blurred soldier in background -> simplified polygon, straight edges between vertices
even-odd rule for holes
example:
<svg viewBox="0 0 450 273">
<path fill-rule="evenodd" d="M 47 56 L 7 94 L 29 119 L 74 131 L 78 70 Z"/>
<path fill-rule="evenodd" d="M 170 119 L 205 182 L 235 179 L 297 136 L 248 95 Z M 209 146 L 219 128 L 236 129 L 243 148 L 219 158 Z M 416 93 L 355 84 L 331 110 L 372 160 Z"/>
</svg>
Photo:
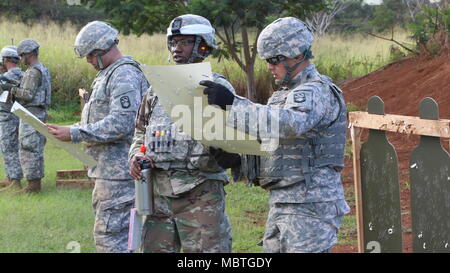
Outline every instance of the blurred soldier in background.
<svg viewBox="0 0 450 273">
<path fill-rule="evenodd" d="M 14 99 L 44 123 L 47 117 L 47 109 L 50 104 L 51 96 L 51 77 L 48 70 L 39 60 L 39 49 L 40 45 L 35 41 L 31 39 L 25 39 L 18 44 L 17 52 L 23 64 L 28 67 L 21 81 L 19 86 L 11 85 L 2 89 L 10 90 Z M 31 126 L 24 122 L 20 121 L 19 130 L 19 149 L 20 161 L 25 178 L 28 180 L 28 186 L 16 193 L 38 193 L 41 189 L 41 180 L 44 176 L 44 148 L 46 141 L 45 137 L 43 136 Z"/>
<path fill-rule="evenodd" d="M 257 48 L 260 57 L 268 62 L 268 67 L 277 82 L 282 88 L 273 94 L 266 105 L 259 105 L 229 92 L 227 88 L 211 82 L 200 82 L 207 87 L 204 91 L 210 104 L 218 105 L 224 109 L 228 105 L 232 106 L 226 124 L 239 130 L 241 127 L 234 125 L 246 115 L 254 115 L 248 120 L 257 121 L 251 124 L 247 122 L 244 127 L 246 132 L 261 132 L 259 128 L 267 126 L 258 117 L 258 113 L 266 113 L 268 119 L 277 119 L 279 130 L 265 131 L 268 135 L 261 134 L 261 138 L 278 139 L 278 145 L 274 151 L 270 152 L 270 157 L 261 157 L 247 162 L 251 156 L 244 156 L 236 164 L 242 163 L 244 174 L 257 173 L 252 179 L 262 187 L 270 191 L 270 208 L 263 242 L 264 252 L 328 252 L 337 241 L 337 235 L 343 215 L 349 212 L 349 208 L 345 201 L 340 172 L 344 165 L 344 152 L 346 136 L 346 106 L 340 89 L 332 83 L 331 79 L 318 73 L 314 65 L 309 61 L 312 57 L 311 47 L 313 35 L 310 29 L 304 22 L 292 17 L 278 19 L 266 27 L 258 37 Z"/>
<path fill-rule="evenodd" d="M 1 58 L 0 59 L 0 74 L 2 74 L 8 71 L 7 70 L 3 65 L 3 62 Z"/>
<path fill-rule="evenodd" d="M 145 252 L 205 252 L 231 252 L 231 229 L 228 218 L 225 212 L 225 196 L 224 185 L 229 182 L 223 168 L 227 168 L 225 160 L 228 153 L 221 152 L 203 145 L 186 134 L 176 129 L 170 117 L 159 102 L 157 97 L 150 89 L 144 97 L 136 121 L 136 128 L 132 146 L 129 155 L 129 162 L 132 176 L 136 179 L 140 178 L 141 174 L 138 160 L 144 159 L 153 161 L 152 177 L 155 190 L 155 214 L 146 217 L 144 228 L 144 239 L 141 249 Z M 168 48 L 176 64 L 185 64 L 202 62 L 216 47 L 215 32 L 208 20 L 200 16 L 188 14 L 174 18 L 167 30 Z M 170 136 L 176 141 L 174 145 L 160 148 L 155 142 L 155 137 L 162 133 Z M 230 83 L 221 75 L 213 73 L 213 81 L 228 87 L 227 91 L 233 94 L 234 90 Z M 147 148 L 146 154 L 142 154 L 139 147 L 144 144 Z"/>
<path fill-rule="evenodd" d="M 76 37 L 74 46 L 76 55 L 81 58 L 86 57 L 87 62 L 99 71 L 92 84 L 92 88 L 83 110 L 80 123 L 69 127 L 47 124 L 50 133 L 60 140 L 76 143 L 85 142 L 87 146 L 87 153 L 93 157 L 98 163 L 96 167 L 89 169 L 88 176 L 96 180 L 92 198 L 95 215 L 94 238 L 98 252 L 128 252 L 128 231 L 130 211 L 134 204 L 134 182 L 129 173 L 130 171 L 126 163 L 130 146 L 133 136 L 135 118 L 141 100 L 149 85 L 137 62 L 130 57 L 123 56 L 118 47 L 118 31 L 109 24 L 99 21 L 93 21 L 84 26 Z"/>
<path fill-rule="evenodd" d="M 0 147 L 3 157 L 7 179 L 10 186 L 7 188 L 20 188 L 21 186 L 20 180 L 23 178 L 23 174 L 19 156 L 19 118 L 10 112 L 13 102 L 10 95 L 6 102 L 0 102 Z M 23 73 L 18 66 L 20 59 L 15 46 L 5 46 L 0 52 L 1 61 L 0 68 L 4 72 L 0 72 L 0 89 L 2 85 L 6 85 L 5 89 L 9 89 L 14 85 L 18 85 L 22 79 Z"/>
</svg>

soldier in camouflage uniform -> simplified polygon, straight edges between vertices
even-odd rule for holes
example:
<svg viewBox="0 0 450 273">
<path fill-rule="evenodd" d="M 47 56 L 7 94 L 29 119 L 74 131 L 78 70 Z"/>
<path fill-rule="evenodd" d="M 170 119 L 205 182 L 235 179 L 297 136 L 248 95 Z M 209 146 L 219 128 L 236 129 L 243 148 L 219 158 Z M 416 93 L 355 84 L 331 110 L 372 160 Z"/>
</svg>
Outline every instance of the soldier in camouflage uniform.
<svg viewBox="0 0 450 273">
<path fill-rule="evenodd" d="M 0 57 L 0 74 L 2 74 L 8 71 L 7 70 L 5 67 L 4 67 L 2 59 Z"/>
<path fill-rule="evenodd" d="M 340 174 L 342 169 L 346 134 L 346 108 L 341 91 L 329 78 L 318 73 L 315 67 L 308 60 L 312 58 L 311 47 L 313 35 L 306 23 L 292 17 L 278 19 L 266 27 L 261 33 L 258 39 L 257 48 L 260 57 L 269 63 L 268 67 L 282 88 L 273 94 L 266 105 L 255 104 L 246 99 L 226 92 L 226 88 L 210 83 L 203 84 L 209 86 L 204 92 L 208 95 L 209 102 L 223 107 L 231 105 L 230 113 L 227 120 L 228 126 L 235 126 L 237 117 L 267 113 L 268 118 L 277 119 L 279 131 L 266 130 L 264 135 L 256 126 L 265 126 L 257 118 L 248 120 L 259 121 L 245 125 L 246 132 L 258 132 L 263 142 L 265 138 L 278 140 L 278 144 L 269 157 L 262 157 L 256 160 L 257 164 L 248 164 L 248 156 L 242 156 L 243 173 L 256 173 L 256 179 L 262 187 L 270 191 L 270 208 L 263 242 L 264 252 L 328 252 L 337 241 L 337 233 L 344 214 L 350 212 L 345 200 Z M 258 166 L 258 170 L 247 170 Z"/>
<path fill-rule="evenodd" d="M 88 177 L 95 179 L 95 186 L 92 199 L 95 215 L 94 238 L 98 252 L 127 252 L 128 230 L 130 211 L 134 203 L 134 182 L 129 173 L 129 169 L 126 163 L 134 129 L 134 122 L 140 102 L 149 85 L 137 62 L 128 57 L 122 55 L 117 46 L 118 40 L 118 31 L 108 24 L 100 21 L 92 21 L 82 28 L 76 38 L 74 47 L 78 57 L 86 57 L 87 62 L 99 71 L 92 85 L 88 100 L 85 105 L 82 114 L 80 123 L 69 127 L 47 124 L 49 131 L 62 141 L 71 141 L 75 143 L 84 142 L 87 147 L 86 152 L 98 162 L 97 166 L 88 170 Z"/>
<path fill-rule="evenodd" d="M 150 89 L 144 97 L 136 121 L 135 134 L 129 156 L 129 162 L 133 177 L 138 180 L 141 176 L 140 169 L 137 161 L 141 159 L 151 160 L 154 165 L 152 172 L 155 196 L 155 214 L 146 217 L 143 232 L 143 242 L 141 248 L 143 252 L 163 252 L 167 253 L 180 252 L 231 252 L 231 229 L 228 218 L 225 212 L 225 196 L 224 185 L 228 183 L 228 179 L 221 165 L 220 156 L 226 157 L 226 153 L 218 153 L 196 141 L 186 134 L 178 130 L 154 94 Z M 200 16 L 188 14 L 175 18 L 171 23 L 167 31 L 168 47 L 176 64 L 198 63 L 202 61 L 216 48 L 215 31 L 208 20 Z M 176 140 L 173 146 L 160 148 L 154 141 L 155 136 L 161 134 L 169 134 Z M 228 87 L 230 92 L 234 93 L 233 87 L 223 76 L 213 73 L 213 81 Z M 140 152 L 140 147 L 143 143 L 147 148 L 145 155 Z"/>
<path fill-rule="evenodd" d="M 11 187 L 21 187 L 20 181 L 23 177 L 23 174 L 19 156 L 19 141 L 18 137 L 19 129 L 19 118 L 10 112 L 12 105 L 12 100 L 5 102 L 0 102 L 0 147 L 5 165 L 6 174 Z M 0 55 L 2 62 L 1 66 L 5 68 L 5 73 L 0 75 L 0 84 L 10 84 L 17 85 L 22 80 L 23 73 L 18 66 L 20 59 L 15 46 L 6 46 L 1 50 Z"/>
<path fill-rule="evenodd" d="M 47 117 L 47 109 L 50 104 L 51 96 L 51 77 L 47 68 L 38 59 L 40 45 L 35 41 L 31 39 L 25 39 L 18 44 L 17 52 L 22 62 L 29 67 L 26 71 L 21 81 L 19 86 L 11 85 L 9 88 L 14 99 L 32 113 L 39 119 L 44 122 Z M 45 137 L 28 124 L 20 120 L 19 131 L 19 149 L 20 161 L 25 178 L 28 180 L 28 186 L 16 193 L 38 193 L 41 189 L 41 180 L 44 176 L 44 148 L 46 141 Z"/>
</svg>

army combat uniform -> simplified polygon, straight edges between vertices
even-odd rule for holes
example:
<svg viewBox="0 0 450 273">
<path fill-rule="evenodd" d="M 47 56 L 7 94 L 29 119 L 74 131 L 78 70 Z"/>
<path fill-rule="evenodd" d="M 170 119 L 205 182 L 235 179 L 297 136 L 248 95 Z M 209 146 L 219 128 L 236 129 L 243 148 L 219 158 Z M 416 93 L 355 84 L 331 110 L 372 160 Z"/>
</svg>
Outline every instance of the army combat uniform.
<svg viewBox="0 0 450 273">
<path fill-rule="evenodd" d="M 270 157 L 261 157 L 257 178 L 261 186 L 270 191 L 270 208 L 263 242 L 264 252 L 327 252 L 337 241 L 337 233 L 343 215 L 350 210 L 344 199 L 344 194 L 339 171 L 343 168 L 343 153 L 345 145 L 346 115 L 346 107 L 340 90 L 325 76 L 319 74 L 312 63 L 310 64 L 291 80 L 289 86 L 272 94 L 266 106 L 253 104 L 245 98 L 235 97 L 227 123 L 232 127 L 235 123 L 235 117 L 241 117 L 247 114 L 267 113 L 271 117 L 277 117 L 279 124 L 279 132 L 273 132 L 272 138 L 279 138 L 279 146 L 272 152 Z M 251 126 L 257 126 L 257 123 L 247 125 L 247 130 L 252 131 Z M 256 111 L 250 113 L 248 109 Z"/>
<path fill-rule="evenodd" d="M 133 135 L 135 117 L 142 97 L 149 85 L 137 63 L 128 57 L 123 57 L 99 72 L 92 84 L 89 98 L 84 107 L 80 123 L 71 127 L 70 131 L 72 142 L 77 143 L 84 142 L 87 147 L 86 152 L 98 162 L 97 166 L 89 169 L 88 176 L 96 180 L 92 198 L 93 208 L 95 212 L 94 238 L 98 252 L 127 252 L 128 229 L 130 210 L 133 206 L 134 200 L 134 184 L 128 167 L 126 163 L 129 149 Z"/>
<path fill-rule="evenodd" d="M 9 179 L 21 180 L 23 176 L 22 168 L 20 163 L 19 150 L 19 142 L 18 138 L 19 134 L 19 123 L 20 121 L 18 117 L 10 112 L 11 110 L 12 104 L 7 102 L 7 103 L 0 102 L 0 147 L 5 165 L 6 174 Z M 23 74 L 20 68 L 16 67 L 3 74 L 6 78 L 19 82 L 21 81 Z"/>
<path fill-rule="evenodd" d="M 137 117 L 135 134 L 129 156 L 130 160 L 136 155 L 142 155 L 138 149 L 143 143 L 147 148 L 146 155 L 150 156 L 155 162 L 156 168 L 152 169 L 152 179 L 154 184 L 155 200 L 155 213 L 151 216 L 147 216 L 144 224 L 142 248 L 143 252 L 180 252 L 180 248 L 185 252 L 231 252 L 231 227 L 225 211 L 225 197 L 224 184 L 228 183 L 228 178 L 224 171 L 218 164 L 208 148 L 177 129 L 150 88 L 143 100 Z M 234 93 L 234 89 L 228 81 L 218 74 L 213 73 L 213 80 L 225 86 Z M 162 144 L 155 136 L 161 135 L 161 131 L 165 136 L 170 135 Z"/>
<path fill-rule="evenodd" d="M 51 77 L 47 68 L 38 61 L 30 66 L 26 71 L 19 86 L 11 88 L 11 92 L 17 102 L 23 106 L 44 123 L 47 116 L 47 109 L 50 104 L 51 98 Z M 47 139 L 31 126 L 20 120 L 19 131 L 19 148 L 20 160 L 25 177 L 28 181 L 44 178 L 44 147 Z"/>
<path fill-rule="evenodd" d="M 340 172 L 344 165 L 344 153 L 346 141 L 346 107 L 341 91 L 329 78 L 318 73 L 314 65 L 307 62 L 312 56 L 311 47 L 314 37 L 308 25 L 294 17 L 284 17 L 276 20 L 267 26 L 258 37 L 257 46 L 258 54 L 269 63 L 269 69 L 276 67 L 283 70 L 275 70 L 277 76 L 276 80 L 283 87 L 269 98 L 267 105 L 255 104 L 244 98 L 235 97 L 227 120 L 228 125 L 247 132 L 260 138 L 262 145 L 270 155 L 265 157 L 242 156 L 241 165 L 243 173 L 270 192 L 269 203 L 270 208 L 263 240 L 264 252 L 328 252 L 337 241 L 337 233 L 344 214 L 350 211 L 345 201 Z M 240 118 L 243 125 L 236 126 Z M 251 123 L 244 119 L 247 114 Z"/>
</svg>

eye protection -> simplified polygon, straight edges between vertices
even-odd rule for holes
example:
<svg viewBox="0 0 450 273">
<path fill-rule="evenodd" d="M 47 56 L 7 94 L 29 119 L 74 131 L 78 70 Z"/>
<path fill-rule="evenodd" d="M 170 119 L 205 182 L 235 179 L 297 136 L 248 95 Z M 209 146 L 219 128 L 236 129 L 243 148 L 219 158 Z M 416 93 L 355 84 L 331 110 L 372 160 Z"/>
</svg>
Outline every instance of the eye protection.
<svg viewBox="0 0 450 273">
<path fill-rule="evenodd" d="M 286 60 L 286 57 L 282 55 L 277 55 L 277 56 L 266 59 L 266 62 L 272 65 L 276 65 L 280 62 Z"/>
<path fill-rule="evenodd" d="M 169 48 L 176 48 L 179 44 L 181 47 L 185 47 L 191 44 L 195 43 L 195 39 L 193 38 L 189 38 L 191 39 L 184 39 L 176 41 L 177 40 L 170 40 L 168 43 Z"/>
</svg>

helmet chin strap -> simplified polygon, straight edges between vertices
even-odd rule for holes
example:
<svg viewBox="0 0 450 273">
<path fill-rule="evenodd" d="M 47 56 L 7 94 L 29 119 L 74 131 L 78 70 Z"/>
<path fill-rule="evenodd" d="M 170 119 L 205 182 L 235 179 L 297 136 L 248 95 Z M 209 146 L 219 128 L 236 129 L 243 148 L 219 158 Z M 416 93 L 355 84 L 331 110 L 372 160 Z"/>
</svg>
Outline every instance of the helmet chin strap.
<svg viewBox="0 0 450 273">
<path fill-rule="evenodd" d="M 306 59 L 307 55 L 308 54 L 304 53 L 303 58 L 297 62 L 292 66 L 289 66 L 286 60 L 281 61 L 287 71 L 283 79 L 279 84 L 282 86 L 287 86 L 291 80 L 291 75 Z"/>
<path fill-rule="evenodd" d="M 193 49 L 190 57 L 187 62 L 187 64 L 194 63 L 197 58 L 204 60 L 207 56 L 199 54 L 198 50 L 201 42 L 202 40 L 201 36 L 196 36 L 195 43 L 193 47 Z"/>
<path fill-rule="evenodd" d="M 96 55 L 95 55 L 97 60 L 97 64 L 100 70 L 103 70 L 105 68 L 103 63 L 102 60 L 102 56 L 105 54 L 98 54 Z"/>
<path fill-rule="evenodd" d="M 28 53 L 26 53 L 24 57 L 23 63 L 26 65 L 29 65 L 29 57 L 30 57 Z"/>
<path fill-rule="evenodd" d="M 117 42 L 116 40 L 112 46 L 111 44 L 111 48 L 110 46 L 106 51 L 97 53 L 96 55 L 95 53 L 96 60 L 97 58 L 97 63 L 100 70 L 103 70 L 105 67 L 102 60 L 102 57 L 108 53 L 112 48 L 112 47 L 118 43 L 118 39 Z"/>
</svg>

